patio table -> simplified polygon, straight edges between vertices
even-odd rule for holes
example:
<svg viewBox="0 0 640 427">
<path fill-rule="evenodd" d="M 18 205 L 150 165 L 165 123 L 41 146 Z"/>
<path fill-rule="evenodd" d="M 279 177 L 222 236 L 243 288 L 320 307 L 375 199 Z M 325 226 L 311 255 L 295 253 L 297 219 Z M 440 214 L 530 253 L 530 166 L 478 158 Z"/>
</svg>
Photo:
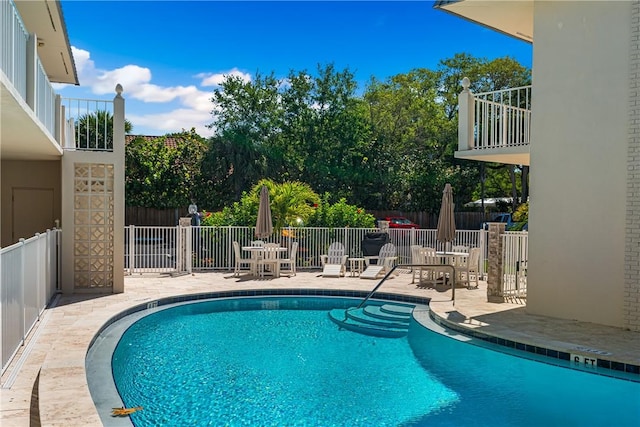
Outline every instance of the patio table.
<svg viewBox="0 0 640 427">
<path fill-rule="evenodd" d="M 251 275 L 258 275 L 257 269 L 259 261 L 264 257 L 265 248 L 262 246 L 243 246 L 242 249 L 250 253 L 252 258 L 255 261 L 251 263 Z M 276 248 L 278 259 L 281 258 L 280 254 L 287 251 L 288 249 L 284 247 Z M 275 268 L 275 270 L 273 273 L 273 277 L 275 278 L 279 277 L 279 268 Z"/>
</svg>

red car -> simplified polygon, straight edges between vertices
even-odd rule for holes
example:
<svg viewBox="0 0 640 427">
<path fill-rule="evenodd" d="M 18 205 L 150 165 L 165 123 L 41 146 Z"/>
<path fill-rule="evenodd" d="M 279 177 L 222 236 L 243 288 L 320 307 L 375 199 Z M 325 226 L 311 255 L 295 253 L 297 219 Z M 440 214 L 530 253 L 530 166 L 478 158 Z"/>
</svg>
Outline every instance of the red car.
<svg viewBox="0 0 640 427">
<path fill-rule="evenodd" d="M 407 218 L 403 217 L 387 217 L 383 219 L 389 222 L 389 228 L 413 229 L 417 229 L 420 228 L 420 225 L 414 223 Z"/>
</svg>

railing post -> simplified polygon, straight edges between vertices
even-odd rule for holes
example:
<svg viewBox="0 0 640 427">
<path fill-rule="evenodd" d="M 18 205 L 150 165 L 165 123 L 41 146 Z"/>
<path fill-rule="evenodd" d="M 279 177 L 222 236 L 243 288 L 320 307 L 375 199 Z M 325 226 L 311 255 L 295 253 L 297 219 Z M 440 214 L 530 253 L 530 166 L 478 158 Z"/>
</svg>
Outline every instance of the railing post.
<svg viewBox="0 0 640 427">
<path fill-rule="evenodd" d="M 186 257 L 185 264 L 188 275 L 192 273 L 193 255 L 192 238 L 193 228 L 190 224 L 186 229 L 187 230 L 186 237 L 186 251 L 185 255 Z"/>
<path fill-rule="evenodd" d="M 37 73 L 37 35 L 30 33 L 27 40 L 26 57 L 26 96 L 25 100 L 27 104 L 35 113 L 36 109 L 37 89 L 36 79 Z"/>
<path fill-rule="evenodd" d="M 64 126 L 63 121 L 65 116 L 63 112 L 64 108 L 62 105 L 61 96 L 57 93 L 55 97 L 54 114 L 54 137 L 58 143 L 62 148 L 65 148 L 65 137 Z"/>
<path fill-rule="evenodd" d="M 227 270 L 233 270 L 234 266 L 234 260 L 231 259 L 235 255 L 233 251 L 233 242 L 236 236 L 232 235 L 232 226 L 228 225 L 227 228 L 227 235 L 225 240 L 227 241 Z M 241 246 L 242 246 L 242 242 L 239 242 Z"/>
<path fill-rule="evenodd" d="M 130 224 L 129 229 L 129 275 L 132 275 L 134 273 L 135 265 L 135 226 Z"/>
<path fill-rule="evenodd" d="M 473 149 L 474 145 L 474 124 L 475 102 L 473 93 L 469 90 L 470 84 L 470 80 L 465 76 L 462 81 L 463 91 L 459 94 L 458 99 L 458 151 L 465 151 Z"/>
<path fill-rule="evenodd" d="M 21 318 L 21 341 L 20 345 L 24 344 L 26 337 L 25 313 L 26 309 L 25 298 L 25 258 L 25 239 L 20 237 L 19 241 L 21 245 L 20 248 L 20 256 L 21 260 L 20 271 L 20 305 L 22 309 Z"/>
</svg>

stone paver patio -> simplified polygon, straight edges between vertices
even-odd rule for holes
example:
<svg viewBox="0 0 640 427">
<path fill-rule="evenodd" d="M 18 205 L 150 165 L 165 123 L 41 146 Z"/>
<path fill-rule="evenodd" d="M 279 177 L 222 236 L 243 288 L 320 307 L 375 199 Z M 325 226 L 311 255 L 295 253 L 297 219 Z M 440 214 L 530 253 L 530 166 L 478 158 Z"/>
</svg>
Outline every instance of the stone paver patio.
<svg viewBox="0 0 640 427">
<path fill-rule="evenodd" d="M 319 272 L 299 272 L 297 276 L 265 280 L 259 280 L 247 277 L 235 278 L 229 273 L 203 273 L 180 277 L 158 276 L 134 276 L 125 278 L 125 293 L 112 295 L 80 295 L 60 296 L 53 307 L 46 310 L 40 322 L 2 377 L 0 424 L 8 427 L 35 426 L 98 426 L 102 425 L 89 392 L 85 370 L 85 356 L 92 339 L 100 328 L 114 315 L 134 306 L 169 296 L 233 290 L 278 289 L 333 289 L 370 291 L 378 281 L 360 279 L 352 277 L 326 278 L 318 277 Z M 521 343 L 587 356 L 608 353 L 608 358 L 621 363 L 640 365 L 640 334 L 615 328 L 526 314 L 526 307 L 522 300 L 498 304 L 487 302 L 485 281 L 477 289 L 457 288 L 455 305 L 451 300 L 451 288 L 419 288 L 411 282 L 411 274 L 402 273 L 388 280 L 381 288 L 381 292 L 420 296 L 431 298 L 431 310 L 440 321 L 454 326 Z"/>
</svg>

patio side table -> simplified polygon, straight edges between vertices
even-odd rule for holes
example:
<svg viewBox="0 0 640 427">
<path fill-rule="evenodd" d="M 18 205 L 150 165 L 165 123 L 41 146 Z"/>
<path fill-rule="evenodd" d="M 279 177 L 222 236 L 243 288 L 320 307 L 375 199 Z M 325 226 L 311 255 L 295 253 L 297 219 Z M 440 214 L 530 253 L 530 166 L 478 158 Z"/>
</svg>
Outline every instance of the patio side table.
<svg viewBox="0 0 640 427">
<path fill-rule="evenodd" d="M 365 259 L 363 258 L 348 258 L 350 269 L 350 276 L 355 277 L 357 272 L 357 275 L 360 275 L 364 269 L 364 265 Z"/>
</svg>

